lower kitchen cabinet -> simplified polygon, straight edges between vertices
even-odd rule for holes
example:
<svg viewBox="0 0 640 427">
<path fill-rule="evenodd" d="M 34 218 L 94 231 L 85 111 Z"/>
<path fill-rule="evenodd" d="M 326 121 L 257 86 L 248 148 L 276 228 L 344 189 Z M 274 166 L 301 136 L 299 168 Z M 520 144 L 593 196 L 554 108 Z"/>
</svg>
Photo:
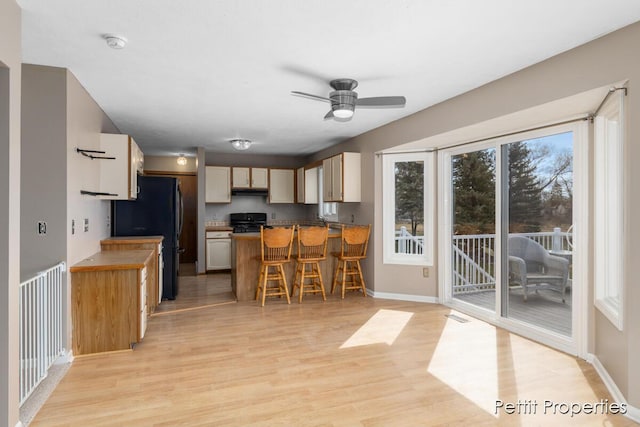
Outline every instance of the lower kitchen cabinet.
<svg viewBox="0 0 640 427">
<path fill-rule="evenodd" d="M 145 334 L 147 321 L 147 280 L 154 254 L 152 250 L 101 251 L 70 267 L 71 279 L 72 349 L 74 355 L 79 355 L 131 349 L 134 344 L 142 341 Z"/>
<path fill-rule="evenodd" d="M 229 232 L 206 232 L 206 268 L 208 271 L 230 269 L 231 267 L 231 240 Z"/>
</svg>

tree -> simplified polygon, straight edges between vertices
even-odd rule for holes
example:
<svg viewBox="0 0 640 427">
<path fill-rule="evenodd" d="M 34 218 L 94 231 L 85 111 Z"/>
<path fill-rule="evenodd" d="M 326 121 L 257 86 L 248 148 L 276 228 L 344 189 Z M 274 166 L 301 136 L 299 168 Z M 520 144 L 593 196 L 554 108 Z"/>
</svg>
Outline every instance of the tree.
<svg viewBox="0 0 640 427">
<path fill-rule="evenodd" d="M 536 174 L 536 165 L 532 158 L 531 151 L 525 142 L 518 142 L 509 144 L 508 153 L 509 176 L 508 180 L 509 186 L 509 210 L 510 232 L 536 232 L 540 231 L 540 219 L 542 212 L 542 201 L 540 184 Z"/>
<path fill-rule="evenodd" d="M 396 213 L 396 221 L 402 220 L 411 222 L 411 235 L 417 235 L 417 229 L 419 224 L 423 224 L 424 220 L 424 162 L 420 161 L 408 161 L 406 162 L 397 162 L 395 171 Z"/>
<path fill-rule="evenodd" d="M 455 200 L 454 205 L 454 234 L 482 234 L 495 232 L 495 149 L 488 149 L 454 156 L 452 160 L 452 176 L 453 192 Z"/>
</svg>

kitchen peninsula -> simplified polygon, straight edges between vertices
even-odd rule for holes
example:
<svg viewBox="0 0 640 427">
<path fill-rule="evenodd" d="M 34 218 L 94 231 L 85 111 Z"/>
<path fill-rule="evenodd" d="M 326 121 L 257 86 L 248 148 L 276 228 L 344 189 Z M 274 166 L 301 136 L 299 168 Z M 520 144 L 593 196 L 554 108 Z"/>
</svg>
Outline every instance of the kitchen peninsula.
<svg viewBox="0 0 640 427">
<path fill-rule="evenodd" d="M 250 301 L 255 299 L 256 290 L 261 261 L 260 238 L 260 233 L 233 233 L 231 241 L 231 285 L 238 301 Z M 327 260 L 319 262 L 326 292 L 330 292 L 336 261 L 331 252 L 340 252 L 341 234 L 340 230 L 330 229 L 327 250 Z M 292 257 L 292 261 L 285 265 L 285 272 L 288 286 L 291 290 L 295 272 L 295 261 Z M 294 237 L 292 255 L 297 254 L 297 242 Z"/>
</svg>

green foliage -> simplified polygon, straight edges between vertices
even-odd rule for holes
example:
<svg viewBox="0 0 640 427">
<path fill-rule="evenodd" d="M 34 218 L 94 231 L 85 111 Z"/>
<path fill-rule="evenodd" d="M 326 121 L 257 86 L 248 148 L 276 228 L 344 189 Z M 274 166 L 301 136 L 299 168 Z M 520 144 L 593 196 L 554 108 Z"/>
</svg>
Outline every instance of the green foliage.
<svg viewBox="0 0 640 427">
<path fill-rule="evenodd" d="M 531 151 L 525 142 L 517 142 L 508 145 L 509 185 L 509 212 L 510 232 L 538 232 L 541 228 L 542 205 L 541 186 L 536 174 L 536 165 L 532 158 Z"/>
<path fill-rule="evenodd" d="M 452 183 L 454 190 L 454 216 L 453 221 L 455 234 L 488 234 L 495 233 L 495 150 L 489 149 L 464 154 L 452 157 Z"/>
<path fill-rule="evenodd" d="M 401 222 L 410 222 L 412 235 L 417 235 L 418 225 L 424 223 L 424 162 L 420 161 L 409 161 L 405 162 L 397 162 L 395 171 L 396 223 Z"/>
</svg>

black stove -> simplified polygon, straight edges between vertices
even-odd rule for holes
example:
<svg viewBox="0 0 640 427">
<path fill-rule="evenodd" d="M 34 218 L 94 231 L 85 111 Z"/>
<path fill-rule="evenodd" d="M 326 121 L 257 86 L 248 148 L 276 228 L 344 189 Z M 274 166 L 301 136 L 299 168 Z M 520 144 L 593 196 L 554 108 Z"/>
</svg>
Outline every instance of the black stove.
<svg viewBox="0 0 640 427">
<path fill-rule="evenodd" d="M 267 227 L 267 213 L 230 213 L 230 224 L 233 228 L 233 233 L 259 232 L 261 226 Z"/>
</svg>

